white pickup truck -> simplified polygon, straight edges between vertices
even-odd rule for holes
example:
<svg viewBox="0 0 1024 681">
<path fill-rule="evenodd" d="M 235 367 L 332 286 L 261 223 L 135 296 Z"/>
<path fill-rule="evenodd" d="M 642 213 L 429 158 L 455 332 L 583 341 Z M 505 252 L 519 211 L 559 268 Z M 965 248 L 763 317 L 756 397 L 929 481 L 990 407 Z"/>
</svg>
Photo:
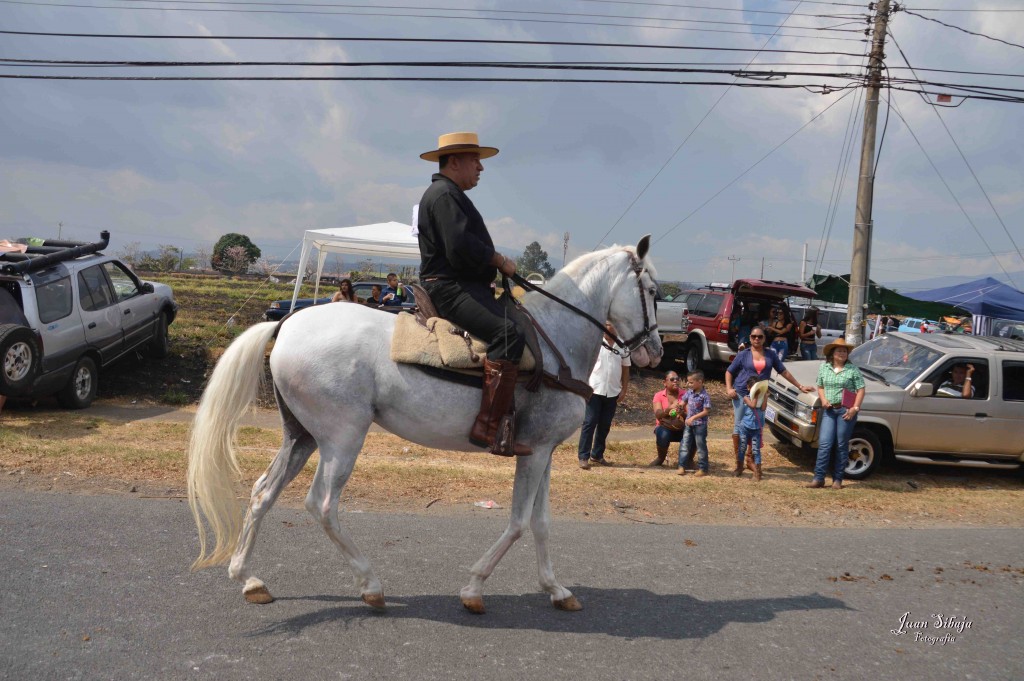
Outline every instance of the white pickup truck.
<svg viewBox="0 0 1024 681">
<path fill-rule="evenodd" d="M 660 290 L 656 299 L 656 314 L 659 333 L 664 350 L 664 356 L 658 368 L 663 369 L 668 369 L 673 367 L 677 358 L 681 358 L 684 353 L 684 346 L 687 341 L 687 336 L 683 329 L 683 314 L 685 307 L 685 295 L 674 297 L 670 295 L 662 297 Z"/>
</svg>

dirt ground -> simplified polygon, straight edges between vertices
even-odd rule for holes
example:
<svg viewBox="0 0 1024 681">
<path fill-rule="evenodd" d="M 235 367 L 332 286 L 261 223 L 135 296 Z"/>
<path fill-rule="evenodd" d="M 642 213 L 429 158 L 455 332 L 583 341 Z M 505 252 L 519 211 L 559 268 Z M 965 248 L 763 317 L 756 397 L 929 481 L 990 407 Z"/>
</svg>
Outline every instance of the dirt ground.
<svg viewBox="0 0 1024 681">
<path fill-rule="evenodd" d="M 864 481 L 850 481 L 843 490 L 812 490 L 805 487 L 810 478 L 811 456 L 791 447 L 768 443 L 764 453 L 765 480 L 755 484 L 748 472 L 739 478 L 731 476 L 731 443 L 727 430 L 713 431 L 709 440 L 711 477 L 678 476 L 674 468 L 648 468 L 655 448 L 643 430 L 625 429 L 634 439 L 610 443 L 606 456 L 615 466 L 581 471 L 576 464 L 575 441 L 564 444 L 555 450 L 551 486 L 553 515 L 603 521 L 669 524 L 716 524 L 768 526 L 879 527 L 1020 526 L 1024 517 L 1024 486 L 1019 475 L 963 469 L 899 468 L 884 470 Z M 184 499 L 189 410 L 167 414 L 166 420 L 123 420 L 23 404 L 0 414 L 0 488 L 14 485 L 60 493 L 129 495 Z M 514 461 L 486 454 L 440 451 L 420 447 L 386 433 L 370 433 L 341 503 L 346 510 L 455 514 L 478 513 L 506 515 L 511 500 Z M 243 477 L 239 490 L 240 501 L 269 463 L 281 443 L 278 428 L 250 426 L 240 428 L 238 440 Z M 316 454 L 286 491 L 281 503 L 300 506 L 317 463 Z M 476 502 L 492 502 L 496 508 L 480 508 Z"/>
</svg>

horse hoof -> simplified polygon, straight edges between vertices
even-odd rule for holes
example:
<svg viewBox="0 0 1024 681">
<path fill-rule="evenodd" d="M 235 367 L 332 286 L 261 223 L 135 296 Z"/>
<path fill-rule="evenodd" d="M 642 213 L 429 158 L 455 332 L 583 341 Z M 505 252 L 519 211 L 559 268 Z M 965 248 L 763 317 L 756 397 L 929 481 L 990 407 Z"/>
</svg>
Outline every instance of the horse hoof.
<svg viewBox="0 0 1024 681">
<path fill-rule="evenodd" d="M 375 593 L 373 594 L 362 594 L 362 600 L 368 605 L 379 610 L 385 610 L 386 606 L 385 599 L 382 593 Z"/>
<path fill-rule="evenodd" d="M 244 596 L 247 602 L 255 604 L 268 604 L 274 601 L 274 597 L 270 593 L 264 585 L 260 585 L 252 589 L 244 591 Z"/>
<path fill-rule="evenodd" d="M 485 609 L 482 597 L 477 596 L 475 597 L 462 597 L 461 600 L 465 608 L 474 614 L 485 614 Z"/>
<path fill-rule="evenodd" d="M 555 608 L 565 611 L 580 611 L 583 607 L 582 605 L 575 596 L 569 596 L 568 598 L 552 601 Z"/>
</svg>

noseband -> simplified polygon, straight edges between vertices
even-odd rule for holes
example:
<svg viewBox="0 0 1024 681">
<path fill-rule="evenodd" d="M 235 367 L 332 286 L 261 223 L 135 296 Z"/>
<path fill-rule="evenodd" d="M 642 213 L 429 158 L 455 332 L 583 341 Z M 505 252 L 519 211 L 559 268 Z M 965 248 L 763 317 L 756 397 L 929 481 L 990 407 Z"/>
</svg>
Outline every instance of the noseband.
<svg viewBox="0 0 1024 681">
<path fill-rule="evenodd" d="M 643 269 L 637 258 L 630 254 L 630 265 L 636 276 L 638 286 L 644 325 L 640 332 L 628 339 L 624 340 L 615 337 L 614 344 L 623 350 L 620 354 L 628 355 L 649 341 L 652 334 L 658 327 L 657 323 L 651 324 L 646 304 L 644 288 L 641 279 Z M 598 320 L 586 312 L 533 284 L 517 273 L 513 273 L 509 278 L 524 289 L 535 291 L 560 304 L 587 320 L 599 328 L 603 334 L 607 334 L 605 323 Z"/>
</svg>

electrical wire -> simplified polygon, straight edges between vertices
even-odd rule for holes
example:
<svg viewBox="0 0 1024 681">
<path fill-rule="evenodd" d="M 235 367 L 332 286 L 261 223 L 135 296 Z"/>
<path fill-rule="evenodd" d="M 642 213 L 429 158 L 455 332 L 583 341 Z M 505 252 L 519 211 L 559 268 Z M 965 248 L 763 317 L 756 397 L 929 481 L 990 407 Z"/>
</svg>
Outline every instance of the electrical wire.
<svg viewBox="0 0 1024 681">
<path fill-rule="evenodd" d="M 618 19 L 652 20 L 676 23 L 713 24 L 723 25 L 777 28 L 776 24 L 735 21 L 720 21 L 705 19 L 683 19 L 671 17 L 663 17 L 535 10 L 516 10 L 477 8 L 461 8 L 430 6 L 380 5 L 341 3 L 285 2 L 243 0 L 118 0 L 124 2 L 144 4 L 175 5 L 214 5 L 280 7 L 294 8 L 301 7 L 394 10 L 438 11 L 447 12 L 471 12 L 487 14 L 505 14 Z M 814 26 L 790 26 L 794 29 L 825 30 L 860 34 L 859 30 Z M 849 16 L 818 15 L 827 18 L 851 19 Z M 9 3 L 13 0 L 3 0 Z M 30 4 L 27 0 L 23 4 Z M 401 16 L 389 14 L 388 16 Z M 848 23 L 860 23 L 855 21 Z"/>
<path fill-rule="evenodd" d="M 217 13 L 243 13 L 297 15 L 331 15 L 371 17 L 437 19 L 475 21 L 489 21 L 565 25 L 641 28 L 658 30 L 681 31 L 705 33 L 748 35 L 771 35 L 762 31 L 740 31 L 724 29 L 692 28 L 646 24 L 631 24 L 610 22 L 496 17 L 476 17 L 433 14 L 396 13 L 306 10 L 273 10 L 178 7 L 141 7 L 43 2 L 36 0 L 0 0 L 0 3 L 5 4 L 82 9 L 109 9 L 127 11 L 192 12 Z M 802 38 L 820 40 L 863 42 L 861 38 L 846 38 L 830 36 L 810 36 L 802 34 L 777 34 L 782 37 Z"/>
<path fill-rule="evenodd" d="M 1018 48 L 1024 49 L 1024 45 L 1011 42 L 982 33 L 973 31 L 957 26 L 929 17 L 917 13 L 900 7 L 900 11 L 909 15 L 940 24 L 941 25 L 950 28 L 972 35 L 984 38 Z"/>
<path fill-rule="evenodd" d="M 729 92 L 728 87 L 712 105 L 671 154 L 604 234 L 597 242 L 592 250 L 596 250 L 600 245 L 611 233 L 646 192 L 653 183 L 678 154 L 713 111 Z M 760 53 L 756 53 L 751 58 L 748 66 L 755 61 Z M 764 41 L 762 48 L 767 47 L 773 36 Z M 786 16 L 776 33 L 787 22 L 790 17 Z M 799 8 L 798 4 L 793 11 Z"/>
<path fill-rule="evenodd" d="M 653 243 L 656 244 L 662 240 L 730 187 L 755 168 L 762 162 L 808 126 L 849 95 L 851 91 L 847 91 L 810 119 L 794 132 L 781 142 L 770 150 L 754 163 L 715 193 L 656 239 Z"/>
<path fill-rule="evenodd" d="M 659 45 L 640 43 L 604 43 L 580 41 L 558 41 L 491 39 L 463 39 L 327 36 L 181 35 L 80 33 L 0 30 L 0 35 L 119 39 L 171 40 L 266 41 L 355 42 L 473 44 L 528 45 L 652 49 L 723 52 L 744 52 L 788 54 L 802 54 L 824 56 L 842 56 L 861 57 L 858 53 L 830 51 L 767 49 L 676 45 Z"/>
<path fill-rule="evenodd" d="M 995 255 L 994 251 L 985 239 L 976 225 L 936 165 L 905 117 L 899 109 L 898 102 L 894 101 L 894 111 L 904 124 L 938 177 L 951 196 L 963 215 L 985 247 L 989 254 L 996 262 L 1011 283 L 1016 288 L 1016 284 L 1006 269 Z"/>
<path fill-rule="evenodd" d="M 837 15 L 788 12 L 773 10 L 744 9 L 699 5 L 652 2 L 643 2 L 632 0 L 578 0 L 579 2 L 635 6 L 665 7 L 676 9 L 696 9 L 757 14 L 769 14 L 791 16 L 804 16 L 820 18 L 849 18 L 853 16 L 864 16 L 862 15 Z"/>
<path fill-rule="evenodd" d="M 1014 240 L 1002 218 L 960 146 L 939 112 L 936 108 L 932 107 L 933 112 L 935 113 L 946 132 L 985 198 L 1005 233 L 1010 242 L 1014 247 L 1022 262 L 1024 262 L 1024 255 L 1021 254 L 1020 248 Z M 901 47 L 896 40 L 894 36 L 891 36 L 900 54 L 904 61 L 911 70 L 911 73 L 915 75 L 914 71 Z"/>
</svg>

